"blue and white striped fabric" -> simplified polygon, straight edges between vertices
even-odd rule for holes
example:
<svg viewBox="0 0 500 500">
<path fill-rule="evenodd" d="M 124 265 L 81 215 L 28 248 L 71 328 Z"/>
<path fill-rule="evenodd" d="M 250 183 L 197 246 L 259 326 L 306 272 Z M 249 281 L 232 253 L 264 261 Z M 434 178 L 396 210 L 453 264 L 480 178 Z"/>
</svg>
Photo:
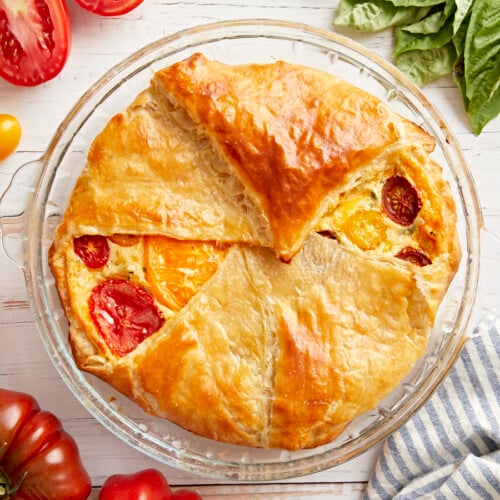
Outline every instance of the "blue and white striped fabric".
<svg viewBox="0 0 500 500">
<path fill-rule="evenodd" d="M 365 500 L 377 500 L 394 499 L 402 500 L 430 498 L 435 499 L 500 499 L 500 312 L 487 316 L 477 328 L 473 337 L 467 341 L 457 362 L 447 377 L 421 410 L 385 441 L 365 494 Z"/>
</svg>

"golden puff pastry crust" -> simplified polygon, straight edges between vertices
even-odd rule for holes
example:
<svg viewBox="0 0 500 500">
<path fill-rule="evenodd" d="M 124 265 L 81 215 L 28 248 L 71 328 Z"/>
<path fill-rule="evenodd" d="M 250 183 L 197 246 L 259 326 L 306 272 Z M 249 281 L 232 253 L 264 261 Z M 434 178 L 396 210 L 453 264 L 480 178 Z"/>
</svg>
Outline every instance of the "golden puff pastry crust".
<svg viewBox="0 0 500 500">
<path fill-rule="evenodd" d="M 246 446 L 295 450 L 329 443 L 357 416 L 373 408 L 401 382 L 422 355 L 439 306 L 460 261 L 454 201 L 439 165 L 430 157 L 435 143 L 429 134 L 396 113 L 378 99 L 325 72 L 284 62 L 230 66 L 196 54 L 156 73 L 150 85 L 122 112 L 112 118 L 90 146 L 87 164 L 77 182 L 48 256 L 69 325 L 70 344 L 78 366 L 110 383 L 153 415 L 164 417 L 194 433 L 217 440 Z"/>
<path fill-rule="evenodd" d="M 159 72 L 156 77 L 156 85 L 165 92 L 168 100 L 181 106 L 204 131 L 247 189 L 252 200 L 267 216 L 273 238 L 272 247 L 283 260 L 291 259 L 300 248 L 322 213 L 323 201 L 333 188 L 346 181 L 347 177 L 394 145 L 403 142 L 417 143 L 428 152 L 435 146 L 432 138 L 412 123 L 398 116 L 376 98 L 330 75 L 311 68 L 299 67 L 282 62 L 266 65 L 231 66 L 209 60 L 199 54 Z"/>
</svg>

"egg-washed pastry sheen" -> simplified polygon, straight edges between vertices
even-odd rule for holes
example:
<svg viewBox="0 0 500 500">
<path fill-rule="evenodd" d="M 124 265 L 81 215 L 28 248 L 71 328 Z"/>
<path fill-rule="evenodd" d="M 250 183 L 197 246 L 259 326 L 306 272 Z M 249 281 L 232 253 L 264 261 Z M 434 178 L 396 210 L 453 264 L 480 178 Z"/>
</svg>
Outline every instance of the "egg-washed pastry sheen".
<svg viewBox="0 0 500 500">
<path fill-rule="evenodd" d="M 101 378 L 139 404 L 146 412 L 165 418 L 194 433 L 217 440 L 246 446 L 295 450 L 329 443 L 357 416 L 373 408 L 402 381 L 422 355 L 440 303 L 460 261 L 454 203 L 440 166 L 431 158 L 435 139 L 416 125 L 395 113 L 379 99 L 323 71 L 287 63 L 227 65 L 196 54 L 155 73 L 149 86 L 122 112 L 112 118 L 93 142 L 50 250 L 50 262 L 69 324 L 70 343 L 78 367 Z"/>
</svg>

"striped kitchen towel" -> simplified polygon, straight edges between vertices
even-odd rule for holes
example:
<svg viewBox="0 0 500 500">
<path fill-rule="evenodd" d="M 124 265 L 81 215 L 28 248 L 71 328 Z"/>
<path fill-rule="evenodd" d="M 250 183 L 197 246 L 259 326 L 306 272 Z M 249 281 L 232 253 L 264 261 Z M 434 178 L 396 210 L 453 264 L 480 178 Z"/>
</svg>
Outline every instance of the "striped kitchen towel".
<svg viewBox="0 0 500 500">
<path fill-rule="evenodd" d="M 381 453 L 367 487 L 365 500 L 398 499 L 500 499 L 500 312 L 496 311 L 485 318 L 476 329 L 471 339 L 467 341 L 454 367 L 436 391 L 427 402 L 411 419 L 384 442 Z"/>
</svg>

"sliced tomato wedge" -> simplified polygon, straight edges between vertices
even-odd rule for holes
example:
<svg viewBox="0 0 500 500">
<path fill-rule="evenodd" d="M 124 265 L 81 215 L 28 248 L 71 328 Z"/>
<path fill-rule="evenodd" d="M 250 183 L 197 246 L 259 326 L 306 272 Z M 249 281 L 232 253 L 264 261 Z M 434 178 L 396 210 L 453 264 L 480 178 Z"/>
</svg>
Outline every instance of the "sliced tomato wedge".
<svg viewBox="0 0 500 500">
<path fill-rule="evenodd" d="M 412 224 L 417 216 L 422 206 L 422 203 L 416 189 L 405 177 L 396 175 L 386 180 L 382 190 L 382 202 L 384 210 L 390 219 L 399 224 L 404 226 L 408 226 Z"/>
<path fill-rule="evenodd" d="M 152 296 L 148 291 L 126 280 L 110 279 L 101 283 L 94 288 L 89 299 L 89 307 L 91 316 L 101 335 L 112 352 L 119 356 L 124 356 L 133 350 L 148 337 L 160 329 L 165 321 L 156 305 Z"/>
<path fill-rule="evenodd" d="M 110 253 L 110 249 L 106 237 L 99 235 L 85 235 L 73 239 L 73 248 L 75 252 L 87 267 L 94 269 L 100 268 L 106 264 Z"/>
<path fill-rule="evenodd" d="M 34 86 L 51 79 L 60 73 L 66 62 L 69 54 L 71 43 L 71 31 L 69 15 L 64 0 L 10 0 L 0 2 L 0 76 L 11 83 L 23 86 Z"/>
<path fill-rule="evenodd" d="M 421 251 L 412 247 L 406 247 L 396 254 L 395 257 L 409 262 L 418 266 L 423 267 L 432 264 L 431 259 Z"/>
<path fill-rule="evenodd" d="M 125 14 L 137 7 L 144 0 L 76 0 L 79 5 L 86 10 L 102 16 L 117 16 Z"/>
</svg>

